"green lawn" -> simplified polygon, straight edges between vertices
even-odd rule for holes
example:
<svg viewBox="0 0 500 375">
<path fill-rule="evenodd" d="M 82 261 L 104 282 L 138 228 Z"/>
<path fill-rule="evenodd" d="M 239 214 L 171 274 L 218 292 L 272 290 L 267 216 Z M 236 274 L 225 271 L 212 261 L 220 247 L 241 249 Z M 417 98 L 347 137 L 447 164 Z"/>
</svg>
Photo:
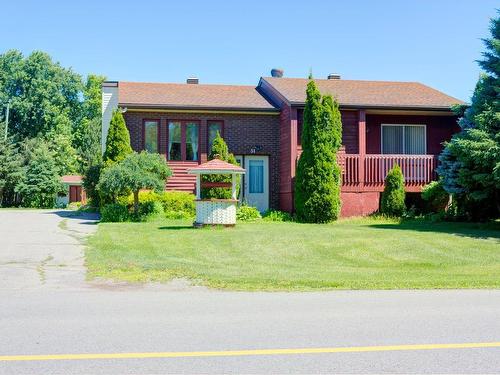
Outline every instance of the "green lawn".
<svg viewBox="0 0 500 375">
<path fill-rule="evenodd" d="M 145 223 L 100 223 L 97 234 L 90 238 L 86 258 L 90 278 L 97 277 L 131 281 L 166 281 L 175 277 L 187 277 L 195 283 L 218 288 L 243 290 L 378 289 L 437 288 L 500 288 L 500 222 L 486 224 L 440 223 L 413 220 L 400 223 L 394 220 L 365 218 L 340 221 L 332 224 L 316 225 L 292 223 L 242 223 L 233 228 L 213 228 L 193 229 L 188 221 L 168 220 Z"/>
</svg>

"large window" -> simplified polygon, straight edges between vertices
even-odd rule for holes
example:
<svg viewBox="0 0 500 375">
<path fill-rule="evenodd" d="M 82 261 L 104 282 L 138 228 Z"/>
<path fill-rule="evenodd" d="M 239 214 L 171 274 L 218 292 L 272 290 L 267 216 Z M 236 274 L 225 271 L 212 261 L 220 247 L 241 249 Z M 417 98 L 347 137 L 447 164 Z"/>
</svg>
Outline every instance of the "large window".
<svg viewBox="0 0 500 375">
<path fill-rule="evenodd" d="M 199 123 L 195 121 L 168 121 L 168 160 L 174 160 L 199 161 Z"/>
<path fill-rule="evenodd" d="M 223 134 L 223 126 L 222 121 L 207 121 L 208 131 L 207 153 L 210 154 L 213 142 L 218 132 L 222 138 Z"/>
<path fill-rule="evenodd" d="M 381 124 L 381 148 L 382 154 L 426 154 L 426 125 L 421 125 Z"/>
<path fill-rule="evenodd" d="M 149 152 L 154 153 L 158 153 L 159 125 L 159 120 L 144 120 L 144 149 Z"/>
</svg>

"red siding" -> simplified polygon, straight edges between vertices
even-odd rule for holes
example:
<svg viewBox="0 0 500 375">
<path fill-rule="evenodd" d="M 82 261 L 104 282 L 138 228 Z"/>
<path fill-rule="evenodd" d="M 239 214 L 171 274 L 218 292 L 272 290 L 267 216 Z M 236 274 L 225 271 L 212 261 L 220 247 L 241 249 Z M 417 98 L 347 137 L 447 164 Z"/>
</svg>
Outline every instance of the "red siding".
<svg viewBox="0 0 500 375">
<path fill-rule="evenodd" d="M 456 117 L 452 116 L 425 116 L 381 115 L 367 115 L 367 154 L 381 154 L 381 129 L 380 125 L 385 123 L 390 124 L 422 124 L 427 125 L 427 154 L 439 154 L 443 148 L 442 143 L 450 139 L 453 134 L 459 131 Z"/>
</svg>

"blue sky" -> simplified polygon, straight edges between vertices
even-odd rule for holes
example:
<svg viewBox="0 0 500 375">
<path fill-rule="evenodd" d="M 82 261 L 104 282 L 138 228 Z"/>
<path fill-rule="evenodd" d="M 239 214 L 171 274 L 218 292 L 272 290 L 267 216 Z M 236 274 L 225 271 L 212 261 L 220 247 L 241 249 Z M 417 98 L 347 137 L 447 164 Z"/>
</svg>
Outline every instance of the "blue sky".
<svg viewBox="0 0 500 375">
<path fill-rule="evenodd" d="M 483 50 L 481 38 L 488 36 L 488 20 L 495 16 L 498 0 L 413 0 L 277 1 L 219 1 L 215 0 L 197 1 L 104 1 L 16 1 L 3 2 L 0 26 L 0 52 L 14 48 L 27 54 L 34 50 L 45 50 L 64 66 L 70 66 L 80 74 L 96 73 L 105 75 L 111 80 L 167 82 L 183 82 L 189 76 L 198 76 L 201 83 L 257 84 L 259 76 L 268 76 L 271 68 L 282 67 L 287 77 L 306 77 L 311 68 L 315 77 L 322 78 L 331 72 L 339 73 L 346 79 L 419 81 L 464 100 L 469 99 L 479 74 L 476 62 Z"/>
</svg>

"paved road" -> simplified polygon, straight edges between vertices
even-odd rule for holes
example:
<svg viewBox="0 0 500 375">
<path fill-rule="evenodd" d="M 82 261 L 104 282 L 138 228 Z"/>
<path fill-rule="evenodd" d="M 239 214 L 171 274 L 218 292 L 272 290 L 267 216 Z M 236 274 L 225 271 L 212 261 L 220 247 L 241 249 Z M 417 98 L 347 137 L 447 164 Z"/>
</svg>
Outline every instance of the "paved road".
<svg viewBox="0 0 500 375">
<path fill-rule="evenodd" d="M 0 290 L 51 289 L 77 289 L 85 287 L 85 279 L 84 256 L 81 241 L 85 235 L 93 232 L 96 228 L 96 215 L 90 214 L 76 214 L 76 212 L 61 210 L 0 210 Z"/>
<path fill-rule="evenodd" d="M 232 355 L 226 351 L 243 350 L 313 348 L 372 347 L 395 345 L 500 342 L 500 290 L 440 291 L 343 291 L 316 293 L 233 293 L 190 288 L 180 282 L 166 287 L 153 285 L 134 287 L 118 284 L 86 283 L 83 279 L 81 248 L 77 238 L 94 226 L 81 219 L 65 219 L 65 213 L 26 212 L 26 222 L 18 211 L 11 215 L 0 210 L 2 229 L 0 236 L 0 374 L 84 374 L 243 373 L 500 373 L 500 346 L 486 348 L 438 349 L 427 346 L 428 351 L 398 346 L 401 350 L 365 352 L 355 348 L 350 353 L 280 354 L 259 351 L 250 356 Z M 40 278 L 35 264 L 50 255 L 60 263 L 65 258 L 71 275 L 50 270 L 44 262 L 46 278 Z M 59 360 L 56 354 L 111 354 L 111 358 L 69 359 Z M 27 356 L 26 361 L 6 361 L 11 355 L 50 355 L 42 360 Z M 133 353 L 129 359 L 117 358 L 117 353 Z M 199 351 L 218 351 L 215 357 Z M 151 353 L 162 358 L 146 358 Z"/>
</svg>

